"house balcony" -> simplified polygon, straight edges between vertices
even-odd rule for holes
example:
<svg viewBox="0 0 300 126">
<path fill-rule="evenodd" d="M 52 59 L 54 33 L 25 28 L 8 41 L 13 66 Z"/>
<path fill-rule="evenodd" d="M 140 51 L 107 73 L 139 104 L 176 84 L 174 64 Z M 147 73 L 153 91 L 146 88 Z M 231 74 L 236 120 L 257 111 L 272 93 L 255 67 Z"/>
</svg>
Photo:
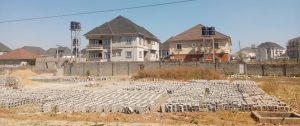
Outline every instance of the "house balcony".
<svg viewBox="0 0 300 126">
<path fill-rule="evenodd" d="M 158 47 L 156 45 L 148 44 L 147 45 L 147 49 L 152 50 L 158 50 Z"/>
<path fill-rule="evenodd" d="M 103 50 L 103 45 L 93 45 L 91 44 L 87 46 L 86 50 L 89 51 Z"/>
</svg>

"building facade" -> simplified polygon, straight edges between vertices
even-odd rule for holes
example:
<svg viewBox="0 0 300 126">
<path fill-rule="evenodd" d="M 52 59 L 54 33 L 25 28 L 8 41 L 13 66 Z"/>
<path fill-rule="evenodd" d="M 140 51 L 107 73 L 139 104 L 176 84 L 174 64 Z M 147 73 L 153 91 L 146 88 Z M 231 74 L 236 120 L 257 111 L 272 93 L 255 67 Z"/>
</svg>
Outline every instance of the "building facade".
<svg viewBox="0 0 300 126">
<path fill-rule="evenodd" d="M 294 59 L 299 59 L 300 57 L 300 37 L 299 37 L 292 39 L 288 41 L 287 48 L 286 52 L 289 58 Z"/>
<path fill-rule="evenodd" d="M 256 56 L 256 60 L 259 61 L 265 61 L 270 60 L 281 59 L 285 53 L 285 49 L 281 46 L 276 43 L 272 42 L 263 42 L 265 43 L 261 43 L 258 47 L 257 45 Z"/>
<path fill-rule="evenodd" d="M 87 60 L 90 61 L 111 62 L 112 61 L 159 61 L 159 40 L 151 33 L 142 27 L 137 25 L 128 19 L 119 15 L 118 17 L 100 26 L 95 28 L 89 32 L 84 35 L 90 41 L 86 49 L 87 53 Z"/>
<path fill-rule="evenodd" d="M 252 45 L 252 47 L 246 47 L 242 49 L 237 52 L 236 52 L 235 56 L 237 56 L 240 63 L 241 62 L 251 62 L 256 60 L 256 49 L 255 45 Z"/>
<path fill-rule="evenodd" d="M 177 35 L 168 40 L 169 43 L 170 57 L 171 60 L 180 61 L 192 61 L 209 62 L 213 62 L 214 59 L 217 62 L 229 62 L 230 60 L 231 46 L 231 38 L 228 36 L 216 31 L 215 35 L 210 36 L 206 36 L 202 35 L 202 29 L 203 25 L 199 24 Z"/>
</svg>

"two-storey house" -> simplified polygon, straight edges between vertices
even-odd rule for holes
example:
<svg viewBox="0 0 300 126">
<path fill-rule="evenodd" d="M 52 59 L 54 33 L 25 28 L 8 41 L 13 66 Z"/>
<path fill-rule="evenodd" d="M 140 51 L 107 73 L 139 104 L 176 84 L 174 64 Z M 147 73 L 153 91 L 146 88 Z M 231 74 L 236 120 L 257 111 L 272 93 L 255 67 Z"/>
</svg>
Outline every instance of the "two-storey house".
<svg viewBox="0 0 300 126">
<path fill-rule="evenodd" d="M 87 54 L 87 61 L 99 61 L 103 62 L 118 61 L 159 61 L 159 39 L 150 32 L 126 18 L 121 16 L 119 16 L 114 19 L 101 25 L 101 26 L 97 27 L 85 34 L 85 36 L 89 41 L 88 47 L 86 48 Z"/>
<path fill-rule="evenodd" d="M 180 61 L 192 61 L 209 62 L 213 62 L 214 59 L 217 62 L 229 62 L 230 60 L 231 46 L 231 38 L 228 36 L 216 31 L 214 35 L 208 36 L 202 35 L 202 29 L 203 25 L 199 24 L 173 37 L 168 40 L 169 43 L 170 57 L 171 60 Z"/>
</svg>

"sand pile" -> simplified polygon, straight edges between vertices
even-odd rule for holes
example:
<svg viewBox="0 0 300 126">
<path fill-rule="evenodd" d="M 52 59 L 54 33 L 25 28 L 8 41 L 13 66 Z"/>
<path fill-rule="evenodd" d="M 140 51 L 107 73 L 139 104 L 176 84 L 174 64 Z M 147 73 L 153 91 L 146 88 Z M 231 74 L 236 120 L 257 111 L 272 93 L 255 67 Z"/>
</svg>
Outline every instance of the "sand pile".
<svg viewBox="0 0 300 126">
<path fill-rule="evenodd" d="M 25 85 L 28 84 L 33 84 L 33 81 L 29 78 L 33 76 L 34 76 L 38 75 L 37 74 L 28 69 L 24 69 L 26 70 L 17 70 L 12 72 L 11 75 L 12 76 L 19 77 L 21 79 L 21 83 Z"/>
</svg>

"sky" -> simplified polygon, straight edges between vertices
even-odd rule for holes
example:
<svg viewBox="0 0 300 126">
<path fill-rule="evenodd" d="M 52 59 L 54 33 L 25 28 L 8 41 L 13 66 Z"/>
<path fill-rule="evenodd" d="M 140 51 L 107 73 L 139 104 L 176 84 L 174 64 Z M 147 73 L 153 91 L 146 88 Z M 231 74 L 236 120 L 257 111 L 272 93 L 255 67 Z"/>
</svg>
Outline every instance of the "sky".
<svg viewBox="0 0 300 126">
<path fill-rule="evenodd" d="M 208 26 L 214 26 L 216 30 L 231 37 L 232 43 L 232 48 L 233 52 L 239 51 L 239 40 L 242 48 L 268 41 L 275 42 L 286 48 L 287 40 L 300 36 L 300 0 L 197 0 L 191 2 L 137 9 L 82 15 L 36 20 L 17 22 L 0 23 L 0 41 L 13 49 L 20 48 L 26 45 L 31 46 L 38 46 L 44 49 L 54 48 L 58 45 L 66 46 L 70 47 L 71 43 L 69 26 L 71 21 L 80 21 L 82 28 L 81 35 L 82 47 L 86 47 L 88 40 L 82 35 L 102 24 L 111 20 L 120 15 L 124 16 L 153 33 L 156 36 L 163 42 L 169 38 L 178 34 L 198 24 L 202 24 Z M 75 13 L 104 10 L 144 5 L 177 1 L 181 0 L 0 0 L 0 21 L 39 17 Z"/>
</svg>

